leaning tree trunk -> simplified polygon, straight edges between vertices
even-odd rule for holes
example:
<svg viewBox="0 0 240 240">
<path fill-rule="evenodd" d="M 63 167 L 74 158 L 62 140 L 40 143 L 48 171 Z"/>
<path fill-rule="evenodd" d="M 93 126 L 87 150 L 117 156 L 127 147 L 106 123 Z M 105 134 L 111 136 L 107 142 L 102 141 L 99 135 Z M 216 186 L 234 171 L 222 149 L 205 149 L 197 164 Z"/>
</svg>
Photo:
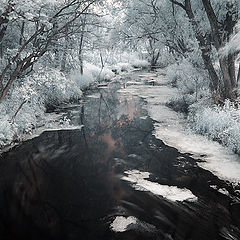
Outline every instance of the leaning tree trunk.
<svg viewBox="0 0 240 240">
<path fill-rule="evenodd" d="M 233 88 L 235 88 L 237 86 L 237 82 L 235 70 L 235 58 L 236 60 L 235 54 L 230 54 L 228 57 L 228 71 L 230 76 L 232 87 Z"/>
<path fill-rule="evenodd" d="M 234 99 L 237 97 L 234 93 L 234 88 L 236 87 L 235 64 L 235 59 L 234 55 L 230 55 L 226 57 L 219 57 L 220 66 L 224 83 L 224 96 L 225 98 Z M 218 52 L 222 46 L 222 42 L 221 40 L 218 21 L 214 11 L 211 4 L 210 0 L 202 0 L 209 22 L 211 26 L 213 37 L 213 42 L 215 47 Z M 232 31 L 233 27 L 232 17 L 228 13 L 226 19 L 228 23 L 229 26 L 227 32 L 228 30 L 228 35 L 230 35 Z"/>
<path fill-rule="evenodd" d="M 196 38 L 197 38 L 199 46 L 201 50 L 201 54 L 204 62 L 204 64 L 209 74 L 211 82 L 210 81 L 210 86 L 211 90 L 217 94 L 217 95 L 220 94 L 220 81 L 218 76 L 215 70 L 209 53 L 210 53 L 209 49 L 211 48 L 209 46 L 210 44 L 205 38 L 202 34 L 200 30 L 197 22 L 195 19 L 195 18 L 191 5 L 190 0 L 186 0 L 184 8 L 186 12 L 188 17 L 190 20 L 194 30 Z"/>
<path fill-rule="evenodd" d="M 78 52 L 79 57 L 80 69 L 80 74 L 83 75 L 83 53 L 82 55 L 83 49 L 83 41 L 84 35 L 82 32 L 81 35 L 79 47 L 79 54 Z"/>
<path fill-rule="evenodd" d="M 209 43 L 201 32 L 197 21 L 196 21 L 194 13 L 192 9 L 191 2 L 190 0 L 185 0 L 184 3 L 179 2 L 176 0 L 170 0 L 172 3 L 177 5 L 181 7 L 186 13 L 190 21 L 197 40 L 198 40 L 199 47 L 201 51 L 201 53 L 205 68 L 206 68 L 209 74 L 210 80 L 210 87 L 211 91 L 215 93 L 216 95 L 220 95 L 220 81 L 218 76 L 215 70 L 209 53 L 210 53 L 210 43 Z"/>
<path fill-rule="evenodd" d="M 86 24 L 86 15 L 83 20 L 82 25 L 80 40 L 79 49 L 79 55 L 78 53 L 79 57 L 78 55 L 80 66 L 80 74 L 83 75 L 83 52 L 84 36 Z"/>
<path fill-rule="evenodd" d="M 238 70 L 237 83 L 237 88 L 239 86 L 240 80 L 240 62 L 239 65 Z"/>
</svg>

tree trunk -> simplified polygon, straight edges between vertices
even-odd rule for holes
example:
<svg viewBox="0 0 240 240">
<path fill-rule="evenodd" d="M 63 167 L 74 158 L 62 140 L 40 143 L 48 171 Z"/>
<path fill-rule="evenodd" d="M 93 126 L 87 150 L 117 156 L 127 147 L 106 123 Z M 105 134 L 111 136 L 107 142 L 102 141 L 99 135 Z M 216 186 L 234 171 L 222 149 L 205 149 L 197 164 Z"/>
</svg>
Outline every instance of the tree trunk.
<svg viewBox="0 0 240 240">
<path fill-rule="evenodd" d="M 149 39 L 150 52 L 151 60 L 151 69 L 154 69 L 155 68 L 160 55 L 160 51 L 154 48 L 154 44 L 156 43 L 156 40 L 152 39 Z"/>
<path fill-rule="evenodd" d="M 223 75 L 224 81 L 224 98 L 234 99 L 234 97 L 232 85 L 231 79 L 229 73 L 228 64 L 228 60 L 225 58 L 219 60 L 220 64 L 220 67 Z"/>
<path fill-rule="evenodd" d="M 235 54 L 230 54 L 228 57 L 228 69 L 231 81 L 232 87 L 233 88 L 234 88 L 238 85 L 237 84 L 235 69 L 235 58 L 236 60 Z"/>
<path fill-rule="evenodd" d="M 1 103 L 3 99 L 4 99 L 12 85 L 14 81 L 18 76 L 20 72 L 23 65 L 23 62 L 19 63 L 18 64 L 14 71 L 11 75 L 9 80 L 7 84 L 1 93 L 0 99 L 0 103 Z"/>
<path fill-rule="evenodd" d="M 23 42 L 24 32 L 25 26 L 25 22 L 23 21 L 22 23 L 20 35 L 19 44 L 21 46 Z"/>
<path fill-rule="evenodd" d="M 82 57 L 83 47 L 84 34 L 85 26 L 85 21 L 82 26 L 82 30 L 80 39 L 79 50 L 79 55 L 80 71 L 81 75 L 83 75 L 83 55 Z"/>
<path fill-rule="evenodd" d="M 221 57 L 219 57 L 220 66 L 223 78 L 225 90 L 224 91 L 225 98 L 228 98 L 233 99 L 236 97 L 233 91 L 236 86 L 235 65 L 235 56 L 233 55 L 229 55 L 228 57 L 221 59 Z M 214 42 L 214 46 L 218 52 L 222 45 L 220 34 L 218 23 L 218 21 L 211 4 L 210 0 L 202 0 L 204 7 L 208 17 L 209 22 L 211 26 Z M 227 30 L 229 36 L 232 32 L 233 28 L 232 19 L 228 12 L 226 19 L 229 25 Z"/>
<path fill-rule="evenodd" d="M 214 44 L 218 52 L 219 48 L 220 50 L 221 44 L 221 39 L 220 37 L 218 23 L 217 18 L 211 5 L 210 0 L 202 0 L 202 2 L 204 6 L 206 13 L 208 17 L 209 22 L 211 27 L 214 41 Z"/>
<path fill-rule="evenodd" d="M 237 83 L 237 88 L 239 86 L 240 78 L 240 62 L 239 65 L 238 70 Z"/>
<path fill-rule="evenodd" d="M 68 26 L 66 26 L 66 31 L 65 36 L 64 40 L 65 39 L 63 54 L 61 61 L 61 70 L 59 71 L 64 72 L 66 69 L 67 53 L 68 49 L 68 44 L 69 40 L 68 35 Z"/>
<path fill-rule="evenodd" d="M 80 70 L 80 74 L 83 75 L 83 62 L 82 49 L 83 45 L 82 47 L 83 43 L 83 33 L 81 36 L 79 48 L 79 55 L 78 53 L 79 57 Z"/>
<path fill-rule="evenodd" d="M 219 89 L 220 91 L 220 81 L 218 76 L 214 68 L 212 61 L 210 57 L 209 51 L 210 47 L 209 44 L 204 37 L 199 29 L 199 27 L 192 10 L 190 0 L 186 0 L 184 8 L 187 14 L 187 15 L 190 20 L 193 27 L 194 32 L 199 44 L 199 46 L 201 50 L 202 56 L 204 63 L 205 66 L 209 74 L 211 82 L 210 81 L 210 86 L 211 90 L 217 92 L 215 93 L 220 94 Z"/>
<path fill-rule="evenodd" d="M 202 53 L 201 54 L 204 64 L 204 65 L 206 68 L 210 77 L 210 88 L 212 92 L 217 92 L 215 93 L 220 94 L 220 81 L 218 76 L 216 72 L 212 63 L 212 61 L 209 55 L 209 54 L 208 50 L 202 49 L 201 48 Z"/>
</svg>

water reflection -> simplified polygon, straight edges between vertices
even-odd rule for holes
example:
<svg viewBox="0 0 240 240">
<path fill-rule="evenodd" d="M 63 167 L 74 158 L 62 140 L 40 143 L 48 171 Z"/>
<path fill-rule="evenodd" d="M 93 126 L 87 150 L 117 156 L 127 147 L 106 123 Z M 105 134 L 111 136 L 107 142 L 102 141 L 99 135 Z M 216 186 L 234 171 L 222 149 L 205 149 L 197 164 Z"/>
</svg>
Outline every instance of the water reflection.
<svg viewBox="0 0 240 240">
<path fill-rule="evenodd" d="M 28 141 L 9 152 L 2 155 L 0 160 L 0 235 L 1 239 L 118 239 L 224 239 L 231 234 L 239 240 L 239 205 L 233 192 L 231 198 L 212 189 L 210 185 L 227 188 L 231 193 L 231 188 L 225 183 L 219 180 L 210 173 L 197 167 L 194 161 L 186 155 L 179 154 L 177 150 L 166 146 L 152 136 L 153 123 L 150 118 L 141 118 L 147 114 L 142 106 L 143 102 L 131 96 L 117 93 L 120 83 L 112 83 L 109 88 L 97 90 L 90 95 L 98 94 L 98 97 L 86 97 L 83 105 L 70 110 L 66 109 L 66 113 L 71 119 L 71 123 L 75 125 L 85 125 L 81 130 L 44 132 L 40 137 Z M 172 185 L 189 189 L 199 198 L 198 202 L 174 202 L 149 192 L 139 191 L 121 179 L 125 171 L 133 169 L 149 172 L 150 180 L 163 184 Z M 134 219 L 134 223 L 128 225 L 124 232 L 115 232 L 110 229 L 111 224 L 117 219 Z"/>
</svg>

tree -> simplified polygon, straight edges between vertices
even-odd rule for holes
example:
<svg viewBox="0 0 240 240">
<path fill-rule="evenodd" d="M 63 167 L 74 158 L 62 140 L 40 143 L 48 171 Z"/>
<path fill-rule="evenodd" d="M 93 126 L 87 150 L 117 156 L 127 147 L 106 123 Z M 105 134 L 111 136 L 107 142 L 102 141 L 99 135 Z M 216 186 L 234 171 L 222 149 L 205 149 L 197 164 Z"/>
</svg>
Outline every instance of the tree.
<svg viewBox="0 0 240 240">
<path fill-rule="evenodd" d="M 8 26 L 13 26 L 16 30 L 20 26 L 18 33 L 9 33 L 12 34 L 17 34 L 19 38 L 15 38 L 12 44 L 11 54 L 7 57 L 5 65 L 1 70 L 0 77 L 0 84 L 1 88 L 0 97 L 0 102 L 5 98 L 13 83 L 20 75 L 24 73 L 47 52 L 51 49 L 52 46 L 60 39 L 66 37 L 66 33 L 71 25 L 75 23 L 81 16 L 88 14 L 88 11 L 97 0 L 77 0 L 55 1 L 45 1 L 41 0 L 29 3 L 29 1 L 22 1 L 22 2 L 11 0 L 5 2 L 4 9 L 0 16 L 0 41 L 8 41 L 7 37 L 8 31 Z"/>
<path fill-rule="evenodd" d="M 152 67 L 156 65 L 160 55 L 159 42 L 159 35 L 161 31 L 161 26 L 159 23 L 159 19 L 157 9 L 157 1 L 153 0 L 149 1 L 150 0 L 143 0 L 139 1 L 133 0 L 135 1 L 129 1 L 127 7 L 126 14 L 122 25 L 121 32 L 121 37 L 125 42 L 135 46 L 135 50 L 138 50 L 138 46 L 140 48 L 145 45 L 145 49 L 146 49 L 150 58 L 150 62 Z"/>
<path fill-rule="evenodd" d="M 223 19 L 219 19 L 210 0 L 201 0 L 202 5 L 203 3 L 204 10 L 203 14 L 206 14 L 208 22 L 211 28 L 210 36 L 205 32 L 204 32 L 196 18 L 196 11 L 200 11 L 197 9 L 193 10 L 193 5 L 191 0 L 185 0 L 182 2 L 171 0 L 172 4 L 176 5 L 180 7 L 185 11 L 188 18 L 191 23 L 193 29 L 197 40 L 202 53 L 202 57 L 206 68 L 208 71 L 211 81 L 211 88 L 217 95 L 221 93 L 223 98 L 235 99 L 236 95 L 235 90 L 236 85 L 235 66 L 235 54 L 230 54 L 225 57 L 220 57 L 219 53 L 217 56 L 220 66 L 221 74 L 219 77 L 214 66 L 214 62 L 212 58 L 211 59 L 212 51 L 211 44 L 215 47 L 217 53 L 220 49 L 229 38 L 233 31 L 234 26 L 236 23 L 236 11 L 238 11 L 238 7 L 233 12 L 234 5 L 228 1 L 224 7 L 222 7 L 221 12 Z M 223 86 L 221 89 L 221 78 L 223 81 Z"/>
<path fill-rule="evenodd" d="M 240 50 L 240 21 L 238 21 L 238 23 L 235 28 L 235 30 L 233 34 L 229 40 L 224 47 L 220 50 L 221 57 L 227 57 L 229 55 L 235 55 L 237 59 L 238 54 L 239 56 Z M 237 81 L 236 79 L 237 85 L 240 81 L 240 62 L 239 65 L 238 70 Z"/>
</svg>

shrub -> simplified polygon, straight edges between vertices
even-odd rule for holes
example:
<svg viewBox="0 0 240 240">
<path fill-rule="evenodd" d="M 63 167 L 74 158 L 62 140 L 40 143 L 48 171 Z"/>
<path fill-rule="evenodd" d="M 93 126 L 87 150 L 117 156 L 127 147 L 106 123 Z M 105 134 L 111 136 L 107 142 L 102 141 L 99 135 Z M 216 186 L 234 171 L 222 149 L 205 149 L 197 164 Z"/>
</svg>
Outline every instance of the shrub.
<svg viewBox="0 0 240 240">
<path fill-rule="evenodd" d="M 177 63 L 172 65 L 167 68 L 166 76 L 167 80 L 175 86 L 179 88 L 180 91 L 184 94 L 195 94 L 195 95 L 197 99 L 199 94 L 202 89 L 208 89 L 209 84 L 209 80 L 208 79 L 205 71 L 195 68 L 191 63 L 186 60 L 184 60 L 179 64 Z"/>
<path fill-rule="evenodd" d="M 31 133 L 32 129 L 36 126 L 38 122 L 45 119 L 45 115 L 46 107 L 59 104 L 63 102 L 81 98 L 82 93 L 77 83 L 70 79 L 68 79 L 59 71 L 51 69 L 38 69 L 40 70 L 16 82 L 12 90 L 0 105 L 1 116 L 0 117 L 0 146 L 11 143 L 10 142 L 24 133 Z"/>
<path fill-rule="evenodd" d="M 223 107 L 214 105 L 204 106 L 204 107 L 199 103 L 194 106 L 190 107 L 190 113 L 188 117 L 191 128 L 198 133 L 206 135 L 211 139 L 216 140 L 220 142 L 228 147 L 233 151 L 240 154 L 240 110 L 234 106 L 227 100 Z"/>
</svg>

